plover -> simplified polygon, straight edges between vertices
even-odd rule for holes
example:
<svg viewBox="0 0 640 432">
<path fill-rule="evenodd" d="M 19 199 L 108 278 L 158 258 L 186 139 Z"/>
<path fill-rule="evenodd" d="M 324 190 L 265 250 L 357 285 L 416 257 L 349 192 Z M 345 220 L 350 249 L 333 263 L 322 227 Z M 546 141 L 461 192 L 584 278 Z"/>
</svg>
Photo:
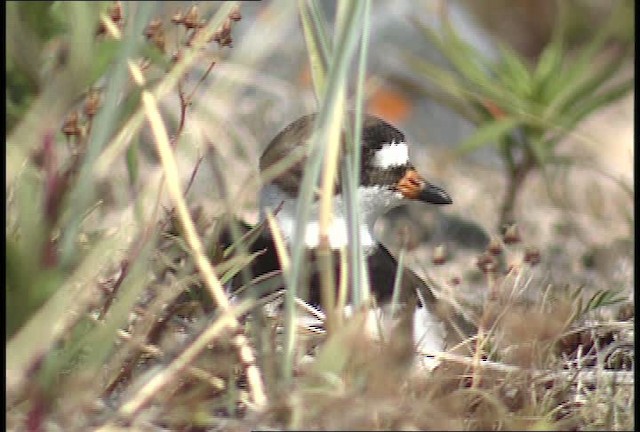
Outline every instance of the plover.
<svg viewBox="0 0 640 432">
<path fill-rule="evenodd" d="M 368 265 L 368 278 L 372 294 L 378 305 L 383 306 L 391 301 L 398 264 L 395 258 L 373 235 L 374 224 L 379 217 L 392 208 L 411 201 L 418 201 L 434 205 L 452 204 L 452 199 L 444 189 L 431 183 L 420 174 L 410 160 L 408 142 L 400 130 L 378 117 L 365 115 L 362 126 L 361 171 L 359 182 L 360 210 L 362 225 L 359 229 L 362 246 Z M 308 141 L 313 131 L 316 114 L 310 114 L 295 120 L 274 137 L 262 154 L 259 164 L 260 170 L 263 174 L 280 161 L 295 153 L 300 155 L 295 162 L 274 178 L 266 178 L 260 193 L 261 218 L 266 208 L 277 209 L 275 216 L 284 238 L 290 243 L 294 233 L 298 189 L 302 181 Z M 418 351 L 438 351 L 443 349 L 454 322 L 460 323 L 460 317 L 451 318 L 451 308 L 443 306 L 430 288 L 411 269 L 403 268 L 400 300 L 413 309 L 413 341 Z M 333 216 L 329 232 L 330 247 L 335 252 L 348 245 L 347 218 L 345 204 L 339 183 L 335 189 Z M 269 233 L 266 229 L 251 247 L 252 251 L 264 250 L 263 254 L 256 258 L 251 268 L 253 276 L 259 276 L 279 269 L 279 262 Z M 309 253 L 313 255 L 318 245 L 318 215 L 319 199 L 313 203 L 304 238 Z M 308 288 L 307 302 L 320 306 L 320 283 L 317 271 L 312 269 L 307 276 Z M 471 324 L 463 319 L 462 327 L 468 329 Z M 333 259 L 337 267 L 339 260 Z"/>
</svg>

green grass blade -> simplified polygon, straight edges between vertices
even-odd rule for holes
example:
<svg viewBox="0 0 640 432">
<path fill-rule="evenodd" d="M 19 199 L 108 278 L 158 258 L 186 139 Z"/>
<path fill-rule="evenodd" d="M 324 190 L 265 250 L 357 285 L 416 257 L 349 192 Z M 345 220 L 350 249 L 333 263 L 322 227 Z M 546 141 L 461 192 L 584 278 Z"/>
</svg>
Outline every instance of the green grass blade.
<svg viewBox="0 0 640 432">
<path fill-rule="evenodd" d="M 317 100 L 319 100 L 323 92 L 326 79 L 326 73 L 328 66 L 328 53 L 320 40 L 318 32 L 312 21 L 308 5 L 304 0 L 300 0 L 299 7 L 299 13 L 302 24 L 309 61 L 311 73 Z"/>
<path fill-rule="evenodd" d="M 7 370 L 12 370 L 11 379 L 7 382 L 7 386 L 19 386 L 22 379 L 26 377 L 34 362 L 50 349 L 64 334 L 68 332 L 75 319 L 84 313 L 97 294 L 96 278 L 102 274 L 105 262 L 116 262 L 124 257 L 122 248 L 126 241 L 127 236 L 133 234 L 127 229 L 122 229 L 113 236 L 103 238 L 87 255 L 81 263 L 56 292 L 8 342 L 6 346 L 7 358 Z"/>
<path fill-rule="evenodd" d="M 347 153 L 352 153 L 352 160 L 346 159 L 346 163 L 350 170 L 349 180 L 347 184 L 348 192 L 345 196 L 347 207 L 348 227 L 351 247 L 349 251 L 351 283 L 353 304 L 356 308 L 368 299 L 370 291 L 367 267 L 362 248 L 359 228 L 361 221 L 358 192 L 359 176 L 361 169 L 361 153 L 362 127 L 364 100 L 364 85 L 366 77 L 369 42 L 371 0 L 364 0 L 363 13 L 362 35 L 358 63 L 354 109 L 353 136 L 350 149 L 347 145 Z"/>
<path fill-rule="evenodd" d="M 634 89 L 635 85 L 635 78 L 633 77 L 605 91 L 594 95 L 585 100 L 577 107 L 566 116 L 563 122 L 563 127 L 572 128 L 582 120 L 595 111 L 624 97 Z"/>
<path fill-rule="evenodd" d="M 552 95 L 567 92 L 570 94 L 563 98 L 568 98 L 576 91 L 570 88 L 583 81 L 585 76 L 588 75 L 592 68 L 594 59 L 601 50 L 612 34 L 617 25 L 617 15 L 625 3 L 619 0 L 606 21 L 600 25 L 588 44 L 581 49 L 576 59 L 567 68 L 565 72 L 555 77 L 549 90 L 549 94 Z M 553 112 L 561 112 L 557 109 L 549 111 L 551 117 Z M 554 101 L 558 106 L 563 106 L 561 102 Z"/>
<path fill-rule="evenodd" d="M 529 97 L 532 92 L 532 75 L 524 61 L 515 51 L 504 44 L 499 44 L 499 48 L 501 55 L 501 66 L 503 67 L 498 69 L 499 73 L 498 78 L 506 86 L 512 89 L 513 93 L 523 98 Z"/>
<path fill-rule="evenodd" d="M 468 92 L 464 90 L 467 88 L 463 80 L 447 70 L 405 51 L 402 55 L 403 59 L 417 72 L 425 76 L 436 84 L 438 89 L 447 92 L 453 97 L 460 100 L 468 100 Z"/>
<path fill-rule="evenodd" d="M 315 29 L 315 34 L 317 35 L 323 57 L 324 57 L 328 68 L 328 62 L 332 52 L 332 43 L 328 35 L 328 27 L 326 19 L 318 2 L 314 0 L 310 0 L 308 3 L 309 10 Z"/>
<path fill-rule="evenodd" d="M 553 95 L 550 91 L 550 87 L 556 80 L 561 79 L 563 64 L 563 60 L 565 53 L 565 42 L 567 27 L 567 22 L 569 14 L 565 2 L 558 2 L 559 9 L 552 35 L 551 40 L 546 46 L 538 59 L 537 64 L 532 76 L 534 96 L 533 97 L 540 102 L 544 103 L 550 99 Z"/>
<path fill-rule="evenodd" d="M 343 89 L 346 83 L 348 69 L 361 29 L 362 4 L 358 2 L 350 3 L 345 13 L 344 24 L 345 28 L 337 42 L 330 64 L 329 72 L 320 110 L 316 120 L 315 130 L 310 141 L 310 151 L 306 164 L 300 190 L 296 212 L 296 225 L 293 236 L 291 256 L 291 271 L 288 278 L 288 286 L 285 302 L 285 330 L 284 359 L 282 365 L 283 377 L 286 383 L 291 381 L 293 370 L 293 360 L 295 345 L 295 298 L 298 286 L 303 272 L 305 244 L 299 239 L 304 239 L 306 224 L 309 218 L 310 208 L 315 189 L 324 157 L 324 139 L 332 128 L 341 128 L 342 116 L 336 116 L 334 112 L 342 106 L 344 101 L 340 100 L 340 96 L 344 97 Z"/>
<path fill-rule="evenodd" d="M 400 250 L 397 263 L 398 263 L 394 280 L 393 292 L 392 296 L 391 305 L 392 316 L 394 316 L 399 302 L 401 285 L 402 281 L 402 277 L 404 272 L 405 247 L 402 247 Z"/>
<path fill-rule="evenodd" d="M 91 204 L 95 191 L 94 164 L 98 156 L 106 145 L 115 128 L 115 124 L 121 107 L 118 101 L 128 82 L 129 76 L 127 61 L 134 57 L 140 46 L 141 39 L 136 36 L 142 33 L 149 21 L 153 12 L 155 4 L 150 2 L 137 3 L 138 7 L 135 18 L 127 28 L 124 35 L 124 40 L 111 76 L 108 81 L 104 96 L 104 103 L 95 118 L 94 125 L 87 147 L 77 181 L 69 196 L 69 208 L 66 217 L 66 228 L 63 232 L 61 243 L 61 261 L 64 266 L 70 266 L 76 255 L 76 240 L 81 224 L 81 218 L 85 211 Z"/>
<path fill-rule="evenodd" d="M 552 119 L 559 115 L 580 107 L 585 99 L 592 95 L 595 90 L 601 87 L 604 83 L 610 79 L 618 72 L 622 65 L 629 61 L 630 47 L 626 47 L 621 53 L 617 54 L 615 58 L 602 67 L 593 71 L 593 66 L 587 71 L 577 80 L 569 84 L 560 91 L 544 111 L 544 118 Z"/>
<path fill-rule="evenodd" d="M 477 49 L 474 48 L 466 42 L 458 35 L 449 21 L 445 20 L 442 24 L 443 37 L 445 50 L 445 54 L 455 67 L 457 71 L 471 82 L 482 88 L 491 88 L 496 87 L 493 83 L 493 78 L 490 74 L 490 69 L 488 66 L 491 62 Z"/>
</svg>

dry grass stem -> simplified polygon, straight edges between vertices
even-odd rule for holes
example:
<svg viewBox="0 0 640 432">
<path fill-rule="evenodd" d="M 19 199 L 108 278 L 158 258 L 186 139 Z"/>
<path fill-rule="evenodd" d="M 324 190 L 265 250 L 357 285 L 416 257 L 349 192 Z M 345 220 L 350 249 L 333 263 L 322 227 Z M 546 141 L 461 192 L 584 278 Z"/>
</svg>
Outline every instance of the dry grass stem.
<svg viewBox="0 0 640 432">
<path fill-rule="evenodd" d="M 239 329 L 239 324 L 236 318 L 230 314 L 230 305 L 223 288 L 204 252 L 204 249 L 197 233 L 183 197 L 176 163 L 171 149 L 170 142 L 155 99 L 151 92 L 144 90 L 142 96 L 142 100 L 155 140 L 166 178 L 168 192 L 177 210 L 177 214 L 185 232 L 185 237 L 206 285 L 210 289 L 211 296 L 221 310 L 224 318 L 223 322 L 234 330 Z M 254 362 L 255 357 L 244 339 L 236 338 L 241 360 L 247 367 L 247 374 L 251 389 L 252 399 L 257 408 L 265 407 L 267 401 L 261 376 Z M 139 72 L 138 67 L 130 62 L 130 68 L 134 79 Z M 138 84 L 142 85 L 143 81 L 138 80 Z"/>
</svg>

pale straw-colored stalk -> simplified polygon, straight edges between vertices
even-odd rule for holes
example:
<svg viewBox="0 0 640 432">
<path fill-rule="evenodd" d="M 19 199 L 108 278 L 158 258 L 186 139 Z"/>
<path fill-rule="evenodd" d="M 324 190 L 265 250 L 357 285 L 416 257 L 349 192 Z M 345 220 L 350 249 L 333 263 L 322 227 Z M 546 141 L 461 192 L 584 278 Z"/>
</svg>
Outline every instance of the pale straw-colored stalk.
<svg viewBox="0 0 640 432">
<path fill-rule="evenodd" d="M 284 358 L 282 364 L 282 372 L 286 383 L 292 379 L 296 335 L 295 330 L 295 299 L 298 285 L 302 276 L 306 247 L 303 240 L 305 236 L 306 227 L 320 172 L 322 162 L 325 158 L 325 144 L 330 130 L 335 126 L 332 122 L 336 117 L 331 114 L 345 102 L 340 100 L 344 95 L 340 89 L 341 83 L 346 80 L 350 61 L 360 34 L 362 14 L 362 2 L 347 2 L 344 18 L 341 22 L 344 26 L 344 31 L 338 31 L 339 36 L 333 52 L 321 100 L 320 108 L 313 133 L 309 142 L 309 150 L 299 194 L 296 212 L 296 225 L 292 239 L 291 264 L 291 272 L 288 279 L 288 288 L 285 303 L 285 331 Z M 300 2 L 300 8 L 304 7 L 304 2 Z"/>
<path fill-rule="evenodd" d="M 158 108 L 158 102 L 150 91 L 144 90 L 142 94 L 142 101 L 146 115 L 148 119 L 155 142 L 157 152 L 161 161 L 166 179 L 167 190 L 176 210 L 177 216 L 183 228 L 186 241 L 190 248 L 197 267 L 212 298 L 221 312 L 219 320 L 223 326 L 235 330 L 239 329 L 240 325 L 232 310 L 223 288 L 213 268 L 208 260 L 183 196 L 177 165 L 166 129 Z M 255 356 L 244 335 L 239 334 L 233 338 L 233 343 L 238 350 L 241 363 L 245 366 L 253 403 L 257 409 L 263 408 L 267 401 L 261 374 L 255 363 Z M 141 71 L 135 63 L 129 61 L 129 66 L 132 77 L 139 86 L 144 87 L 145 81 Z M 211 339 L 205 341 L 201 344 L 192 344 L 190 348 L 194 350 L 192 359 L 216 337 L 218 333 L 212 330 L 208 335 Z M 141 407 L 135 404 L 130 407 L 123 408 L 126 413 L 130 414 Z M 156 392 L 169 381 L 158 379 Z"/>
</svg>

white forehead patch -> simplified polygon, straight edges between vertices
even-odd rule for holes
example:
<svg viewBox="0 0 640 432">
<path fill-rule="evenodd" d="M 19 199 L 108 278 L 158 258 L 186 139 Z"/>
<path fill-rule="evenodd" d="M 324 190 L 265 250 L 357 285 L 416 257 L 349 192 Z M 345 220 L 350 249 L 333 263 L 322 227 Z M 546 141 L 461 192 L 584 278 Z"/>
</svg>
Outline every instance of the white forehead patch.
<svg viewBox="0 0 640 432">
<path fill-rule="evenodd" d="M 409 158 L 408 145 L 404 142 L 397 143 L 394 140 L 390 143 L 385 143 L 375 154 L 373 163 L 376 167 L 383 168 L 387 168 L 397 166 L 402 166 L 408 164 Z"/>
</svg>

